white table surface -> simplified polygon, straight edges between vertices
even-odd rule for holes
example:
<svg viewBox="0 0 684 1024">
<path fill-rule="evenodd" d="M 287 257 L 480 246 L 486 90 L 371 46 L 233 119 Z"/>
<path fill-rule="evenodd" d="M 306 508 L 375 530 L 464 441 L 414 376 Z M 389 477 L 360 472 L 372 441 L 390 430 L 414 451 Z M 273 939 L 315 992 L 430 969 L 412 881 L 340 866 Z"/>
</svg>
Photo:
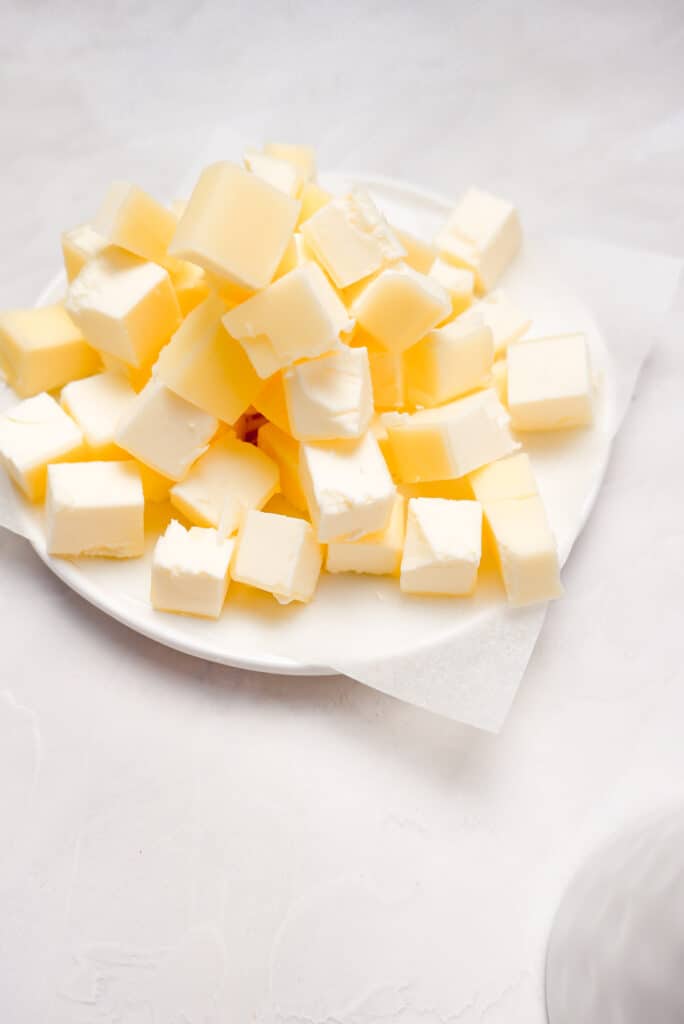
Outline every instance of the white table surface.
<svg viewBox="0 0 684 1024">
<path fill-rule="evenodd" d="M 367 1024 L 539 1024 L 543 1019 L 543 953 L 550 920 L 571 870 L 602 836 L 646 809 L 681 799 L 684 773 L 682 674 L 684 343 L 675 324 L 643 373 L 596 510 L 565 572 L 567 598 L 553 607 L 509 721 L 498 738 L 441 720 L 342 679 L 299 680 L 253 676 L 200 663 L 147 642 L 104 618 L 56 582 L 23 541 L 0 533 L 0 1016 L 10 1024 Z M 454 195 L 471 180 L 518 199 L 527 228 L 569 231 L 684 256 L 684 63 L 684 16 L 680 3 L 605 4 L 395 2 L 88 4 L 5 1 L 0 38 L 2 157 L 0 165 L 0 307 L 31 303 L 59 262 L 59 230 L 88 218 L 111 177 L 127 177 L 160 194 L 170 193 L 217 123 L 227 123 L 246 144 L 272 137 L 315 140 L 323 166 L 394 175 Z"/>
</svg>

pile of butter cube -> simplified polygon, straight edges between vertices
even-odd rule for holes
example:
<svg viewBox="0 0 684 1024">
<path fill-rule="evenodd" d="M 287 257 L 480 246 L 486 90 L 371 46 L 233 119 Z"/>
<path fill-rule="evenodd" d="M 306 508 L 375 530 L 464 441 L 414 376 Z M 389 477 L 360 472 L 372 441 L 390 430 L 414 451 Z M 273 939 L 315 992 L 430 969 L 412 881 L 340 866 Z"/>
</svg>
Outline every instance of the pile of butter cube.
<svg viewBox="0 0 684 1024">
<path fill-rule="evenodd" d="M 174 513 L 153 551 L 150 600 L 158 610 L 218 618 L 231 580 L 271 593 L 281 604 L 313 598 L 321 572 L 396 576 L 405 594 L 468 596 L 475 590 L 484 548 L 492 552 L 509 601 L 517 605 L 552 599 L 561 593 L 557 548 L 529 461 L 517 437 L 529 432 L 585 427 L 592 422 L 592 377 L 586 339 L 581 333 L 535 338 L 528 318 L 494 287 L 520 249 L 522 229 L 512 204 L 475 188 L 464 193 L 433 244 L 392 228 L 363 187 L 335 197 L 317 184 L 314 154 L 308 146 L 273 144 L 245 153 L 243 165 L 222 161 L 204 168 L 190 197 L 167 208 L 133 184 L 114 182 L 93 221 L 65 233 L 62 242 L 68 287 L 64 300 L 48 307 L 0 313 L 0 369 L 21 400 L 0 419 L 0 462 L 28 500 L 44 503 L 45 543 L 51 556 L 137 558 L 144 553 L 146 503 L 170 502 Z"/>
</svg>

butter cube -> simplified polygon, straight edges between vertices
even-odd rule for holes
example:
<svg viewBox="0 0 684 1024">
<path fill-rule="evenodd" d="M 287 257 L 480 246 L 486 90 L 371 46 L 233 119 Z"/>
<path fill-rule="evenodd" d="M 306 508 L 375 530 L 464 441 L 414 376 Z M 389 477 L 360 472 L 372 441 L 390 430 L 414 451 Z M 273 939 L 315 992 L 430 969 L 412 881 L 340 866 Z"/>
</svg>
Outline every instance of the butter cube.
<svg viewBox="0 0 684 1024">
<path fill-rule="evenodd" d="M 164 476 L 176 481 L 183 479 L 192 465 L 206 450 L 208 444 L 218 427 L 218 422 L 215 417 L 201 410 L 170 390 L 160 381 L 152 379 L 138 395 L 119 425 L 115 437 L 116 443 L 135 458 Z"/>
<path fill-rule="evenodd" d="M 475 277 L 472 271 L 461 268 L 448 263 L 440 258 L 436 258 L 429 271 L 429 275 L 446 289 L 452 300 L 452 315 L 457 316 L 467 309 L 472 304 L 475 282 Z"/>
<path fill-rule="evenodd" d="M 307 504 L 306 497 L 302 488 L 299 469 L 300 445 L 298 441 L 282 430 L 275 423 L 269 422 L 260 427 L 258 433 L 258 447 L 278 464 L 280 475 L 280 488 L 285 498 L 298 510 L 307 510 Z"/>
<path fill-rule="evenodd" d="M 155 609 L 164 611 L 216 619 L 220 616 L 228 590 L 230 564 L 234 554 L 235 540 L 221 538 L 216 530 L 193 527 L 187 530 L 177 521 L 172 520 L 156 544 L 153 556 L 151 582 L 151 603 Z"/>
<path fill-rule="evenodd" d="M 112 245 L 117 246 L 143 259 L 162 264 L 167 260 L 167 250 L 176 229 L 177 221 L 173 213 L 140 188 L 127 182 L 117 181 L 112 183 L 93 223 L 94 231 Z"/>
<path fill-rule="evenodd" d="M 477 501 L 456 501 L 438 498 L 411 498 L 409 502 L 404 552 L 401 564 L 400 586 L 403 593 L 466 596 L 471 594 L 475 588 L 482 550 L 482 509 Z"/>
<path fill-rule="evenodd" d="M 350 195 L 332 200 L 316 212 L 303 224 L 301 229 L 308 244 L 318 260 L 338 288 L 346 288 L 405 256 L 405 250 L 367 192 L 362 189 L 355 189 Z"/>
<path fill-rule="evenodd" d="M 510 419 L 493 389 L 486 389 L 442 406 L 413 413 L 385 413 L 382 420 L 388 431 L 394 471 L 398 480 L 404 483 L 456 479 L 488 463 L 512 453 L 519 447 L 510 434 Z"/>
<path fill-rule="evenodd" d="M 508 403 L 508 366 L 506 358 L 495 361 L 492 367 L 492 385 L 496 391 L 500 401 L 506 406 Z"/>
<path fill-rule="evenodd" d="M 386 528 L 396 493 L 390 474 L 375 437 L 370 431 L 359 440 L 322 443 L 302 443 L 300 451 L 300 470 L 302 486 L 307 499 L 308 509 L 319 540 L 325 542 L 344 537 L 355 538 Z"/>
<path fill-rule="evenodd" d="M 313 597 L 319 578 L 322 561 L 321 549 L 315 538 L 311 525 L 302 519 L 257 511 L 248 511 L 238 537 L 236 554 L 232 574 L 234 580 L 271 593 L 283 605 L 293 601 L 308 602 Z"/>
<path fill-rule="evenodd" d="M 91 224 L 82 224 L 71 230 L 63 233 L 61 238 L 63 258 L 67 279 L 70 282 L 76 277 L 87 262 L 100 254 L 109 244 L 107 240 L 97 233 Z"/>
<path fill-rule="evenodd" d="M 550 430 L 589 425 L 592 421 L 593 384 L 587 343 L 583 333 L 526 341 L 520 341 L 508 348 L 508 404 L 514 428 L 518 430 Z"/>
<path fill-rule="evenodd" d="M 517 213 L 512 203 L 475 188 L 469 188 L 457 204 L 436 242 L 441 256 L 449 262 L 462 266 L 474 272 L 478 291 L 487 292 L 492 289 L 519 251 L 522 240 L 521 228 Z"/>
<path fill-rule="evenodd" d="M 181 319 L 179 306 L 169 275 L 165 269 L 154 263 L 144 261 L 113 247 L 87 263 L 70 286 L 66 303 L 67 310 L 92 346 L 102 352 L 110 354 L 137 368 L 150 364 L 179 325 Z"/>
<path fill-rule="evenodd" d="M 178 266 L 171 273 L 171 280 L 179 305 L 182 317 L 186 316 L 209 296 L 210 288 L 209 283 L 204 270 L 186 261 L 178 261 Z"/>
<path fill-rule="evenodd" d="M 277 189 L 291 197 L 297 197 L 303 184 L 303 173 L 295 164 L 271 155 L 259 152 L 253 149 L 248 149 L 244 155 L 244 161 L 247 169 Z"/>
<path fill-rule="evenodd" d="M 382 530 L 366 535 L 355 541 L 342 540 L 332 541 L 327 545 L 326 570 L 331 573 L 350 572 L 375 575 L 398 575 L 403 551 L 405 531 L 406 503 L 402 496 L 397 495 L 386 527 Z"/>
<path fill-rule="evenodd" d="M 45 496 L 46 474 L 48 464 L 77 459 L 83 454 L 83 437 L 80 429 L 52 397 L 44 393 L 25 400 L 12 408 L 0 418 L 0 462 L 18 486 L 31 501 L 39 501 Z"/>
<path fill-rule="evenodd" d="M 0 314 L 0 366 L 4 371 L 9 384 L 20 397 L 28 397 L 56 389 L 69 381 L 94 373 L 100 365 L 98 355 L 88 344 L 79 328 L 70 317 L 62 305 L 58 304 L 40 308 L 8 311 Z"/>
<path fill-rule="evenodd" d="M 403 230 L 395 229 L 395 233 L 406 252 L 405 261 L 412 269 L 427 275 L 437 258 L 437 250 L 433 245 Z"/>
<path fill-rule="evenodd" d="M 458 319 L 432 331 L 404 354 L 407 403 L 412 407 L 441 405 L 450 400 L 482 386 L 488 382 L 493 363 L 494 349 L 491 331 L 483 322 L 473 319 L 464 325 Z"/>
<path fill-rule="evenodd" d="M 115 436 L 119 423 L 130 408 L 136 397 L 136 393 L 128 380 L 120 373 L 110 371 L 97 374 L 88 378 L 68 384 L 61 392 L 61 405 L 77 424 L 82 432 L 90 454 L 101 461 L 121 456 L 121 451 L 115 443 Z"/>
<path fill-rule="evenodd" d="M 374 406 L 378 410 L 401 409 L 405 404 L 405 385 L 404 362 L 402 354 L 389 351 L 361 328 L 357 327 L 352 338 L 353 347 L 362 347 L 367 348 Z"/>
<path fill-rule="evenodd" d="M 436 326 L 451 314 L 451 300 L 445 289 L 438 282 L 403 265 L 384 270 L 368 284 L 352 303 L 351 311 L 361 326 L 387 349 L 399 353 L 415 344 Z"/>
<path fill-rule="evenodd" d="M 144 495 L 139 473 L 133 463 L 109 461 L 50 465 L 47 474 L 46 522 L 46 545 L 49 553 L 58 556 L 96 556 L 116 558 L 130 558 L 142 555 L 144 548 Z"/>
<path fill-rule="evenodd" d="M 251 173 L 230 162 L 220 162 L 209 166 L 202 172 L 178 225 L 169 250 L 171 255 L 195 263 L 222 278 L 249 289 L 262 289 L 271 281 L 293 232 L 299 213 L 299 203 Z"/>
<path fill-rule="evenodd" d="M 284 386 L 283 375 L 282 372 L 275 374 L 262 383 L 262 389 L 253 401 L 254 408 L 282 431 L 290 434 L 291 430 Z"/>
<path fill-rule="evenodd" d="M 313 147 L 301 144 L 267 143 L 264 147 L 264 153 L 271 157 L 291 163 L 299 172 L 304 181 L 310 182 L 316 177 L 316 166 L 315 153 Z"/>
<path fill-rule="evenodd" d="M 462 323 L 467 322 L 477 317 L 492 331 L 494 342 L 495 353 L 497 357 L 504 354 L 509 346 L 523 336 L 531 326 L 532 320 L 508 299 L 504 293 L 499 290 L 486 296 L 471 307 L 458 319 Z"/>
<path fill-rule="evenodd" d="M 562 593 L 558 554 L 556 545 L 541 498 L 535 494 L 527 497 L 517 497 L 488 500 L 483 505 L 484 515 L 493 540 L 505 589 L 510 603 L 514 605 L 522 605 L 558 598 Z"/>
<path fill-rule="evenodd" d="M 167 345 L 161 350 L 153 371 L 155 376 L 182 398 L 231 425 L 251 406 L 263 385 L 241 345 L 226 332 L 221 320 L 227 308 L 219 297 L 212 295 L 188 315 Z"/>
<path fill-rule="evenodd" d="M 519 452 L 482 467 L 469 475 L 469 481 L 476 499 L 483 504 L 494 500 L 530 497 L 539 494 L 529 457 L 525 452 Z"/>
<path fill-rule="evenodd" d="M 303 187 L 300 196 L 301 208 L 298 220 L 298 227 L 302 224 L 321 208 L 331 201 L 332 195 L 314 182 L 307 182 Z"/>
<path fill-rule="evenodd" d="M 261 509 L 279 488 L 279 471 L 276 462 L 252 444 L 227 436 L 218 438 L 190 470 L 186 478 L 172 487 L 170 494 L 172 504 L 194 524 L 206 527 L 220 527 L 223 535 L 229 535 L 238 529 L 242 512 L 246 509 Z"/>
<path fill-rule="evenodd" d="M 367 349 L 363 348 L 349 348 L 345 346 L 340 351 L 292 366 L 284 372 L 284 386 L 292 435 L 298 440 L 320 441 L 359 437 L 367 431 L 373 412 L 372 391 Z"/>
<path fill-rule="evenodd" d="M 266 378 L 299 359 L 318 356 L 340 347 L 340 334 L 351 330 L 353 326 L 342 303 L 318 266 L 310 263 L 290 272 L 250 299 L 225 314 L 223 324 L 230 335 L 239 340 L 259 376 Z"/>
</svg>

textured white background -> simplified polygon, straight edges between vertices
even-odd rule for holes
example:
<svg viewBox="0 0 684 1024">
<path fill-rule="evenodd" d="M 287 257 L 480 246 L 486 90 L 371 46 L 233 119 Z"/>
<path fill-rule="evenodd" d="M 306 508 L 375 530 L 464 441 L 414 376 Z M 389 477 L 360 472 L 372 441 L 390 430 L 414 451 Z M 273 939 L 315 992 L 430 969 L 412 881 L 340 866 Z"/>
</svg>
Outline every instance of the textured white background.
<svg viewBox="0 0 684 1024">
<path fill-rule="evenodd" d="M 644 809 L 682 797 L 682 677 L 684 340 L 676 323 L 644 372 L 596 511 L 565 572 L 568 597 L 553 608 L 504 734 L 495 738 L 434 718 L 346 681 L 259 678 L 201 664 L 154 646 L 101 617 L 57 583 L 22 541 L 0 534 L 0 1016 L 13 1024 L 329 1024 L 539 1024 L 543 1020 L 542 963 L 548 925 L 569 873 L 600 836 Z M 127 177 L 160 194 L 169 193 L 219 122 L 248 142 L 276 136 L 317 141 L 321 165 L 395 175 L 450 194 L 473 181 L 518 198 L 528 229 L 557 229 L 684 255 L 684 10 L 681 3 L 326 3 L 73 3 L 0 0 L 0 305 L 30 303 L 56 268 L 59 230 L 89 217 L 110 177 Z"/>
</svg>

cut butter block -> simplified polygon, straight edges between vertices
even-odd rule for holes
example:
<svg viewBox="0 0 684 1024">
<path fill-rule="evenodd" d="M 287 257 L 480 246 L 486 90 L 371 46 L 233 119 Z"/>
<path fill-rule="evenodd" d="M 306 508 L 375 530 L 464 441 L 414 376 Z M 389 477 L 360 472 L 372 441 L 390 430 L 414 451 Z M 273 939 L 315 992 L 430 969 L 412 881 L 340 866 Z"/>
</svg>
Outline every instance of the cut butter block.
<svg viewBox="0 0 684 1024">
<path fill-rule="evenodd" d="M 441 256 L 449 262 L 462 266 L 474 272 L 478 292 L 489 292 L 520 250 L 522 238 L 521 228 L 516 210 L 510 202 L 475 188 L 470 188 L 461 198 L 449 217 L 445 227 L 438 237 L 437 244 Z"/>
<path fill-rule="evenodd" d="M 114 440 L 119 423 L 130 408 L 136 397 L 136 393 L 127 378 L 115 371 L 107 371 L 69 384 L 63 388 L 60 400 L 62 406 L 78 425 L 82 432 L 90 454 L 101 460 L 122 456 Z"/>
<path fill-rule="evenodd" d="M 512 453 L 519 447 L 510 434 L 510 419 L 494 390 L 488 389 L 467 396 L 437 408 L 422 410 L 412 414 L 402 413 L 385 413 L 382 420 L 388 431 L 395 474 L 401 482 L 439 481 L 458 478 L 488 463 Z"/>
<path fill-rule="evenodd" d="M 340 334 L 351 330 L 353 326 L 341 301 L 319 267 L 312 262 L 290 272 L 253 297 L 225 314 L 222 321 L 229 334 L 240 341 L 259 376 L 266 378 L 299 359 L 322 355 L 340 346 Z"/>
<path fill-rule="evenodd" d="M 232 574 L 234 580 L 271 593 L 281 603 L 286 604 L 294 601 L 307 602 L 312 598 L 318 582 L 322 563 L 322 552 L 310 524 L 298 518 L 252 510 L 247 512 L 238 537 L 236 554 Z"/>
<path fill-rule="evenodd" d="M 93 222 L 93 229 L 110 244 L 117 246 L 143 259 L 161 264 L 166 261 L 168 247 L 176 229 L 177 221 L 172 211 L 137 186 L 123 181 L 117 181 L 112 183 Z"/>
<path fill-rule="evenodd" d="M 450 264 L 441 258 L 436 258 L 429 271 L 429 275 L 446 289 L 452 300 L 452 314 L 457 317 L 470 306 L 473 300 L 475 277 L 473 272 Z"/>
<path fill-rule="evenodd" d="M 404 593 L 465 596 L 472 593 L 475 587 L 482 553 L 482 509 L 477 501 L 456 501 L 438 498 L 413 498 L 409 500 L 404 551 L 401 563 L 400 586 Z"/>
<path fill-rule="evenodd" d="M 281 472 L 281 490 L 288 501 L 298 509 L 306 510 L 307 506 L 299 470 L 299 442 L 273 423 L 265 423 L 259 430 L 257 443 L 262 451 L 276 463 Z"/>
<path fill-rule="evenodd" d="M 299 213 L 299 203 L 257 176 L 230 162 L 220 162 L 209 166 L 202 172 L 178 224 L 169 251 L 171 255 L 199 265 L 223 278 L 250 289 L 264 288 L 271 280 L 281 260 L 294 229 Z"/>
<path fill-rule="evenodd" d="M 332 195 L 314 182 L 307 182 L 302 189 L 300 196 L 301 208 L 298 221 L 298 226 L 302 224 L 331 201 Z"/>
<path fill-rule="evenodd" d="M 518 430 L 550 430 L 589 425 L 592 421 L 593 384 L 587 343 L 583 333 L 518 342 L 508 348 L 508 406 L 514 428 Z"/>
<path fill-rule="evenodd" d="M 48 464 L 77 459 L 83 455 L 84 446 L 83 435 L 76 424 L 51 396 L 44 393 L 25 400 L 12 408 L 0 418 L 0 461 L 14 481 L 30 500 L 39 501 L 45 496 L 46 474 Z"/>
<path fill-rule="evenodd" d="M 264 153 L 269 156 L 292 164 L 299 172 L 303 180 L 310 182 L 316 177 L 316 166 L 315 153 L 313 147 L 303 144 L 267 143 L 264 147 Z"/>
<path fill-rule="evenodd" d="M 431 330 L 451 314 L 451 303 L 449 295 L 439 283 L 405 265 L 401 265 L 384 270 L 365 287 L 352 303 L 351 311 L 363 328 L 389 350 L 400 352 L 415 344 Z"/>
<path fill-rule="evenodd" d="M 393 482 L 377 441 L 371 431 L 357 441 L 342 441 L 322 443 L 302 443 L 300 451 L 300 470 L 302 486 L 307 499 L 308 509 L 319 540 L 325 542 L 344 537 L 355 538 L 386 528 L 396 493 Z"/>
<path fill-rule="evenodd" d="M 505 354 L 509 345 L 521 338 L 530 328 L 532 320 L 508 299 L 503 292 L 497 291 L 484 297 L 459 317 L 459 322 L 464 323 L 477 317 L 483 320 L 485 324 L 492 332 L 496 357 Z"/>
<path fill-rule="evenodd" d="M 192 465 L 206 450 L 208 444 L 218 427 L 218 420 L 168 389 L 161 381 L 152 379 L 137 396 L 119 425 L 115 437 L 116 443 L 135 458 L 164 476 L 176 481 L 183 479 Z"/>
<path fill-rule="evenodd" d="M 199 267 L 185 261 L 178 261 L 178 267 L 171 272 L 171 280 L 179 305 L 182 317 L 186 316 L 204 300 L 208 297 L 210 290 L 209 282 L 204 271 Z"/>
<path fill-rule="evenodd" d="M 508 366 L 506 358 L 495 361 L 492 367 L 492 385 L 496 391 L 500 401 L 507 406 L 508 402 Z"/>
<path fill-rule="evenodd" d="M 144 547 L 144 498 L 142 485 L 137 468 L 132 462 L 108 461 L 49 465 L 47 475 L 46 520 L 46 543 L 49 554 L 61 556 L 99 556 L 117 558 L 128 558 L 142 555 Z"/>
<path fill-rule="evenodd" d="M 488 382 L 493 363 L 494 351 L 491 330 L 480 320 L 474 318 L 466 324 L 457 319 L 431 332 L 404 354 L 407 404 L 414 407 L 430 407 L 441 404 L 482 386 Z"/>
<path fill-rule="evenodd" d="M 484 516 L 492 539 L 505 589 L 509 600 L 514 605 L 522 605 L 554 599 L 562 595 L 558 554 L 556 545 L 541 498 L 535 494 L 525 497 L 517 497 L 486 500 L 483 505 Z"/>
<path fill-rule="evenodd" d="M 68 382 L 94 373 L 101 364 L 98 355 L 85 339 L 82 332 L 62 305 L 56 304 L 35 309 L 11 310 L 0 313 L 0 365 L 14 391 L 21 397 L 28 397 L 56 389 Z"/>
<path fill-rule="evenodd" d="M 303 183 L 303 173 L 295 164 L 274 156 L 263 153 L 253 149 L 247 149 L 244 154 L 244 162 L 247 169 L 285 194 L 291 197 L 296 197 L 299 193 Z"/>
<path fill-rule="evenodd" d="M 352 338 L 353 347 L 367 348 L 374 407 L 379 410 L 400 409 L 405 406 L 405 386 L 404 361 L 401 353 L 396 353 L 387 349 L 361 328 L 357 327 Z"/>
<path fill-rule="evenodd" d="M 61 239 L 63 258 L 67 279 L 70 283 L 80 272 L 84 265 L 103 251 L 110 244 L 91 225 L 86 223 L 63 233 Z"/>
<path fill-rule="evenodd" d="M 230 535 L 238 528 L 243 509 L 261 509 L 279 487 L 279 471 L 276 462 L 263 451 L 251 444 L 229 436 L 217 438 L 191 469 L 185 479 L 171 487 L 170 497 L 172 504 L 194 524 L 207 527 L 221 527 L 223 535 Z"/>
<path fill-rule="evenodd" d="M 227 308 L 219 297 L 211 295 L 187 316 L 168 344 L 161 350 L 153 371 L 154 375 L 176 393 L 203 410 L 230 424 L 234 423 L 253 402 L 263 385 L 241 345 L 226 332 L 221 319 Z"/>
<path fill-rule="evenodd" d="M 303 224 L 301 229 L 306 241 L 314 253 L 318 261 L 338 288 L 345 288 L 369 276 L 379 269 L 400 259 L 405 255 L 405 250 L 367 192 L 362 189 L 356 189 L 347 196 L 333 199 L 315 213 Z"/>
<path fill-rule="evenodd" d="M 520 498 L 537 495 L 538 491 L 529 456 L 524 452 L 519 452 L 489 464 L 469 474 L 469 482 L 476 499 L 482 503 L 494 500 Z"/>
<path fill-rule="evenodd" d="M 373 412 L 373 400 L 368 355 L 366 348 L 349 348 L 344 346 L 341 350 L 291 367 L 284 372 L 283 380 L 292 435 L 298 440 L 322 441 L 359 437 L 367 431 Z"/>
<path fill-rule="evenodd" d="M 168 272 L 157 264 L 143 261 L 118 249 L 111 248 L 87 263 L 69 288 L 66 308 L 92 346 L 102 352 L 110 354 L 137 368 L 150 364 L 179 325 L 181 317 L 179 305 Z"/>
<path fill-rule="evenodd" d="M 193 527 L 187 530 L 177 521 L 172 520 L 156 544 L 153 555 L 151 579 L 151 602 L 154 608 L 165 611 L 216 619 L 222 611 L 229 584 L 229 571 L 234 552 L 235 540 L 220 537 L 216 530 Z"/>
<path fill-rule="evenodd" d="M 433 245 L 403 230 L 395 229 L 396 234 L 406 253 L 405 262 L 416 271 L 427 274 L 433 265 L 437 255 L 437 251 Z"/>
<path fill-rule="evenodd" d="M 269 421 L 285 432 L 291 433 L 290 425 L 282 373 L 276 373 L 264 382 L 262 380 L 262 388 L 253 401 L 253 407 Z"/>
<path fill-rule="evenodd" d="M 361 574 L 382 575 L 398 575 L 404 546 L 406 503 L 403 496 L 397 495 L 387 524 L 384 529 L 367 535 L 355 541 L 342 540 L 332 541 L 327 545 L 326 568 L 329 573 L 353 572 Z"/>
</svg>

